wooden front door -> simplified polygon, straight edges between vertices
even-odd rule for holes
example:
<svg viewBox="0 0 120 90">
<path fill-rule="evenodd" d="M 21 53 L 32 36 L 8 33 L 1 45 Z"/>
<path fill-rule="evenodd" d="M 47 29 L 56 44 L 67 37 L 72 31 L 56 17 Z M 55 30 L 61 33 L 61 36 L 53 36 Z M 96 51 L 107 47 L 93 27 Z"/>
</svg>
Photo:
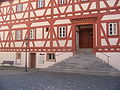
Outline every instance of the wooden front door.
<svg viewBox="0 0 120 90">
<path fill-rule="evenodd" d="M 79 47 L 82 48 L 93 48 L 93 31 L 91 30 L 80 30 L 79 35 L 79 45 L 80 43 Z"/>
<path fill-rule="evenodd" d="M 34 53 L 30 53 L 30 68 L 35 68 L 36 64 L 36 54 Z"/>
</svg>

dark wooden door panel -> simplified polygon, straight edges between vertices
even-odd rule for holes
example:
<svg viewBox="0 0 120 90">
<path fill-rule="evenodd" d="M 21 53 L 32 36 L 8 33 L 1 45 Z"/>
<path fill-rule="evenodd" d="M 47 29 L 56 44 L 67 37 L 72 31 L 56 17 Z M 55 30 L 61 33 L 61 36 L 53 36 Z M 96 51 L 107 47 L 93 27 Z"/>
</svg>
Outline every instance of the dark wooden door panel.
<svg viewBox="0 0 120 90">
<path fill-rule="evenodd" d="M 93 46 L 93 34 L 92 30 L 80 30 L 79 40 L 80 44 L 80 48 L 92 48 Z"/>
<path fill-rule="evenodd" d="M 88 37 L 88 48 L 93 48 L 93 33 L 94 32 L 90 31 Z"/>
<path fill-rule="evenodd" d="M 35 53 L 31 53 L 30 56 L 31 60 L 30 58 L 30 66 L 31 68 L 35 68 L 36 62 L 36 54 Z"/>
</svg>

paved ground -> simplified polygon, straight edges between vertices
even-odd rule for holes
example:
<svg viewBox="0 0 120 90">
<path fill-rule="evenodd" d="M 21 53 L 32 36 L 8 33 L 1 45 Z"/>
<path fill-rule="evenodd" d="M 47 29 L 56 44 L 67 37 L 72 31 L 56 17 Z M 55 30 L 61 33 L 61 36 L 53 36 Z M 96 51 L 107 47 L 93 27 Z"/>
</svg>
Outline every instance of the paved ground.
<svg viewBox="0 0 120 90">
<path fill-rule="evenodd" d="M 32 71 L 32 70 L 26 73 L 25 71 L 24 73 L 24 69 L 6 69 L 0 68 L 0 90 L 120 90 L 120 77 L 100 76 L 84 75 L 78 74 L 60 73 L 47 72 L 37 71 Z"/>
</svg>

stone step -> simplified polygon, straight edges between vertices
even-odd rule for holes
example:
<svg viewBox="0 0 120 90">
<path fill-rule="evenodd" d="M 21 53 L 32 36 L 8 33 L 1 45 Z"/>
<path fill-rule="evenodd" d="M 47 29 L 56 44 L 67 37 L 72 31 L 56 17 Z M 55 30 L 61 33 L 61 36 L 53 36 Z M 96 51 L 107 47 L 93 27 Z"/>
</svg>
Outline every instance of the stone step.
<svg viewBox="0 0 120 90">
<path fill-rule="evenodd" d="M 99 63 L 106 64 L 104 62 L 98 61 L 77 61 L 75 60 L 71 61 L 67 60 L 60 63 L 70 63 L 74 64 L 75 62 L 75 64 L 79 63 L 83 64 L 81 63 L 89 63 L 87 64 L 92 63 Z"/>
<path fill-rule="evenodd" d="M 87 57 L 77 57 L 73 58 L 75 57 L 71 57 L 66 60 L 92 60 L 90 61 L 95 60 L 99 60 L 99 58 L 95 58 Z"/>
<path fill-rule="evenodd" d="M 78 70 L 74 69 L 76 70 L 72 69 L 58 69 L 60 70 L 52 69 L 42 69 L 42 71 L 48 71 L 57 72 L 61 72 L 74 73 L 86 74 L 93 75 L 108 75 L 112 76 L 110 75 L 116 76 L 120 76 L 120 72 L 112 71 L 111 71 L 105 70 L 107 71 L 103 70 L 105 71 L 101 70 L 97 70 L 99 71 L 93 70 L 88 70 L 84 69 Z"/>
<path fill-rule="evenodd" d="M 95 59 L 99 59 L 99 58 L 91 56 L 93 57 L 91 57 L 83 56 L 85 57 L 81 56 L 72 56 L 74 57 L 70 57 L 70 59 L 74 58 L 75 59 L 90 59 L 88 58 Z"/>
<path fill-rule="evenodd" d="M 66 71 L 66 70 L 71 71 L 77 71 L 75 72 L 83 71 L 96 72 L 104 72 L 102 73 L 107 72 L 113 72 L 120 73 L 120 72 L 117 71 L 113 69 L 101 69 L 103 68 L 99 69 L 94 69 L 82 68 L 78 69 L 74 68 L 75 69 L 69 68 L 56 68 L 58 69 L 54 68 L 50 68 L 46 70 L 52 70 L 57 71 L 61 70 Z"/>
<path fill-rule="evenodd" d="M 95 61 L 102 62 L 102 60 L 98 59 L 94 59 L 90 58 L 86 59 L 78 58 L 80 59 L 72 58 L 73 59 L 70 58 L 65 60 L 69 62 L 70 61 L 86 61 L 84 62 L 91 61 Z"/>
<path fill-rule="evenodd" d="M 89 70 L 104 71 L 116 71 L 116 69 L 112 68 L 96 68 L 98 69 L 94 68 L 82 67 L 73 67 L 75 68 L 69 67 L 65 67 L 57 66 L 55 67 L 49 67 L 49 69 L 62 70 L 66 69 L 73 70 L 78 70 L 76 71 L 82 70 L 86 70 L 84 69 Z"/>
<path fill-rule="evenodd" d="M 96 68 L 94 69 L 101 68 L 107 68 L 105 69 L 111 68 L 111 67 L 104 65 L 95 65 L 91 67 L 92 66 L 87 64 L 81 65 L 72 64 L 69 64 L 65 65 L 54 65 L 54 68 L 58 68 L 56 67 L 61 68 L 68 68 L 66 67 L 71 68 L 81 68 L 85 67 L 90 68 Z"/>
<path fill-rule="evenodd" d="M 96 68 L 112 68 L 110 67 L 107 65 L 108 66 L 104 65 L 94 65 L 92 66 L 88 64 L 81 65 L 83 64 L 79 65 L 81 64 L 65 64 L 67 65 L 63 64 L 59 64 L 61 65 L 54 65 L 54 67 L 69 67 L 73 68 L 78 67 L 83 67 Z"/>
<path fill-rule="evenodd" d="M 85 62 L 81 61 L 83 62 L 74 62 L 76 61 L 72 62 L 69 62 L 65 61 L 67 62 L 62 62 L 54 64 L 54 66 L 59 65 L 65 66 L 66 65 L 71 65 L 75 66 L 73 65 L 78 66 L 79 66 L 83 65 L 81 66 L 85 65 L 89 65 L 96 66 L 98 65 L 101 66 L 99 65 L 103 66 L 107 66 L 109 65 L 104 63 L 98 62 L 90 62 L 92 61 L 87 62 L 83 61 Z"/>
</svg>

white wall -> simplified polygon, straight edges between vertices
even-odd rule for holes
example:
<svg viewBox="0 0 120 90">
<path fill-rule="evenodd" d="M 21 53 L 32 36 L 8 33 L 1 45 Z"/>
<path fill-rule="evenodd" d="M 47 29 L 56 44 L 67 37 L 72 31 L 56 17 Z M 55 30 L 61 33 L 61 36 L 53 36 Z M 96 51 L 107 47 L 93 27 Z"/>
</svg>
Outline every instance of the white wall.
<svg viewBox="0 0 120 90">
<path fill-rule="evenodd" d="M 16 52 L 0 52 L 0 63 L 2 63 L 4 61 L 14 61 L 14 66 L 23 67 L 25 66 L 25 53 L 23 51 L 21 54 L 21 58 L 20 63 L 17 63 L 16 56 Z"/>
<path fill-rule="evenodd" d="M 111 65 L 115 68 L 119 70 L 120 70 L 120 52 L 118 53 L 119 52 L 115 52 L 109 53 L 111 52 L 107 53 L 105 52 L 104 54 L 97 52 L 96 55 L 98 57 L 104 61 L 108 63 L 107 56 L 103 55 L 105 54 L 109 56 L 110 56 L 110 61 L 109 59 L 110 65 Z"/>
<path fill-rule="evenodd" d="M 30 59 L 29 55 L 30 57 L 30 53 L 36 53 L 36 68 L 46 68 L 53 65 L 54 64 L 58 62 L 62 62 L 61 61 L 66 59 L 72 56 L 74 54 L 71 52 L 57 52 L 55 53 L 56 57 L 56 62 L 50 62 L 46 61 L 46 53 L 44 52 L 36 52 L 38 53 L 34 52 L 28 52 L 27 55 L 27 64 L 29 68 Z M 14 66 L 21 67 L 25 67 L 25 65 L 26 53 L 25 52 L 21 52 L 21 60 L 20 61 L 18 60 L 17 62 L 16 57 L 16 52 L 0 52 L 0 63 L 2 63 L 4 61 L 14 61 L 14 63 L 15 61 Z M 44 54 L 45 55 L 40 55 L 40 54 Z"/>
<path fill-rule="evenodd" d="M 0 52 L 0 63 L 2 63 L 4 61 L 9 61 L 7 60 L 11 61 L 15 61 L 15 56 L 16 58 L 15 53 L 16 52 L 6 52 L 8 53 L 4 52 Z"/>
<path fill-rule="evenodd" d="M 0 52 L 0 63 L 2 63 L 4 61 L 15 61 L 16 55 L 15 57 L 15 52 L 6 52 L 8 53 L 4 52 Z"/>
</svg>

